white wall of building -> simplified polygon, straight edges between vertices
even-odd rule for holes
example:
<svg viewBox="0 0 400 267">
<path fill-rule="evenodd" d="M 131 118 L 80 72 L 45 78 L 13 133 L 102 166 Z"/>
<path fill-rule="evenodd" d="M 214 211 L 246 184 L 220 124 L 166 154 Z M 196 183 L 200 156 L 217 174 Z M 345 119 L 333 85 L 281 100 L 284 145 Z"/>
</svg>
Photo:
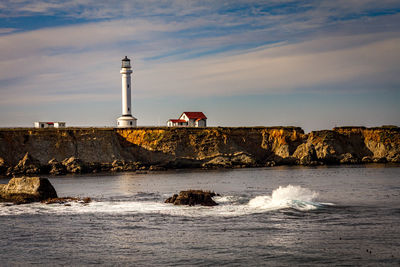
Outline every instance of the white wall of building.
<svg viewBox="0 0 400 267">
<path fill-rule="evenodd" d="M 118 117 L 117 123 L 117 127 L 120 128 L 126 128 L 135 127 L 137 126 L 137 122 L 136 118 L 135 118 L 131 116 L 123 116 L 119 118 Z"/>
<path fill-rule="evenodd" d="M 66 123 L 64 122 L 34 122 L 34 127 L 37 128 L 51 128 L 55 127 L 56 128 L 62 128 L 66 127 Z"/>
<path fill-rule="evenodd" d="M 66 123 L 64 122 L 54 122 L 54 127 L 57 128 L 64 128 L 66 125 Z"/>
<path fill-rule="evenodd" d="M 131 101 L 131 74 L 132 72 L 129 59 L 126 56 L 122 61 L 122 67 L 120 71 L 122 75 L 122 116 L 117 119 L 117 128 L 129 128 L 137 126 L 137 119 L 132 116 Z"/>
<path fill-rule="evenodd" d="M 131 115 L 131 75 L 132 71 L 128 69 L 123 69 L 121 70 L 122 78 L 122 115 Z"/>
<path fill-rule="evenodd" d="M 183 113 L 179 118 L 179 120 L 183 120 L 187 122 L 185 123 L 180 123 L 174 122 L 171 120 L 167 121 L 167 126 L 171 127 L 172 126 L 180 126 L 199 127 L 207 127 L 206 119 L 201 119 L 197 121 L 196 120 L 198 119 L 189 119 L 185 113 Z"/>
<path fill-rule="evenodd" d="M 183 120 L 188 121 L 188 117 L 184 114 L 183 113 L 179 119 Z"/>
<path fill-rule="evenodd" d="M 206 127 L 206 120 L 202 119 L 197 121 L 196 122 L 195 127 Z"/>
</svg>

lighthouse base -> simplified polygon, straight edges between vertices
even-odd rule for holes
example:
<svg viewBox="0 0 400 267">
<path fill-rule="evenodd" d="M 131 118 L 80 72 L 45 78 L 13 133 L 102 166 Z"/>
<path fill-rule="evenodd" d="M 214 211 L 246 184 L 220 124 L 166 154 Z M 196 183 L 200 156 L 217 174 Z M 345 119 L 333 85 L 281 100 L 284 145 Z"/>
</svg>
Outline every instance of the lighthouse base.
<svg viewBox="0 0 400 267">
<path fill-rule="evenodd" d="M 117 119 L 117 127 L 120 128 L 127 128 L 136 127 L 137 125 L 137 119 L 130 115 L 123 115 Z"/>
</svg>

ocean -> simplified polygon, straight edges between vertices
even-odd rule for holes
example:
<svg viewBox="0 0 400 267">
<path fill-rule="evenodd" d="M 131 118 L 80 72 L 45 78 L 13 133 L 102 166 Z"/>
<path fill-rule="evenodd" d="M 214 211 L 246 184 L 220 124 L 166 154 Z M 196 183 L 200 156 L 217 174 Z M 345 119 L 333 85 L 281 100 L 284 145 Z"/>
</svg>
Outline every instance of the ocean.
<svg viewBox="0 0 400 267">
<path fill-rule="evenodd" d="M 224 266 L 319 266 L 324 265 L 347 266 L 400 266 L 400 165 L 368 165 L 305 167 L 283 167 L 219 170 L 180 170 L 145 174 L 129 173 L 102 174 L 48 177 L 60 196 L 92 197 L 93 201 L 88 204 L 78 203 L 49 205 L 38 203 L 23 205 L 0 204 L 0 266 L 48 265 L 53 266 L 63 265 L 148 266 Z M 210 190 L 220 194 L 215 200 L 220 205 L 213 207 L 187 207 L 167 204 L 163 201 L 173 194 L 186 189 L 197 189 Z M 0 179 L 0 183 L 7 183 L 9 179 Z"/>
</svg>

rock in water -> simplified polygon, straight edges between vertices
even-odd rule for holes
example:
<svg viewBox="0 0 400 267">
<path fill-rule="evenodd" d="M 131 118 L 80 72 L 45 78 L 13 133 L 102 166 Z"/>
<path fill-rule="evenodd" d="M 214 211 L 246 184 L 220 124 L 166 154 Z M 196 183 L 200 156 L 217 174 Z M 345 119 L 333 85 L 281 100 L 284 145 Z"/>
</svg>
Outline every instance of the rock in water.
<svg viewBox="0 0 400 267">
<path fill-rule="evenodd" d="M 91 198 L 87 197 L 82 199 L 83 198 L 73 197 L 62 197 L 60 198 L 51 198 L 41 201 L 42 203 L 49 204 L 67 204 L 70 202 L 75 202 L 79 203 L 86 204 L 90 203 L 92 201 Z"/>
<path fill-rule="evenodd" d="M 12 202 L 20 204 L 33 202 L 40 201 L 50 198 L 57 198 L 57 194 L 54 188 L 50 182 L 47 178 L 31 177 L 24 177 L 20 178 L 13 178 L 6 184 L 0 185 L 0 201 Z"/>
<path fill-rule="evenodd" d="M 171 197 L 166 200 L 165 203 L 172 203 L 175 205 L 187 205 L 192 206 L 196 205 L 209 206 L 214 206 L 219 205 L 211 198 L 216 195 L 214 192 L 198 190 L 188 190 L 186 191 L 181 191 L 179 194 L 175 194 Z"/>
</svg>

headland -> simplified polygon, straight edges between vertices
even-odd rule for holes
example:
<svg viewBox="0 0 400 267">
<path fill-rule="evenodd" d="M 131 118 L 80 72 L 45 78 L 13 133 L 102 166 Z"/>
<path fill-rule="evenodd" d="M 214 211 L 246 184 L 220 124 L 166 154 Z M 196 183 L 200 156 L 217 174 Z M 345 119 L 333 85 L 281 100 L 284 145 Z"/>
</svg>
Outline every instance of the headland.
<svg viewBox="0 0 400 267">
<path fill-rule="evenodd" d="M 54 174 L 127 171 L 149 171 L 184 168 L 232 168 L 259 167 L 281 165 L 305 165 L 383 163 L 400 163 L 400 128 L 395 126 L 373 128 L 359 127 L 338 127 L 331 130 L 312 131 L 306 135 L 300 127 L 216 127 L 198 128 L 176 127 L 141 127 L 124 129 L 116 128 L 58 128 L 47 129 L 25 128 L 0 128 L 0 175 L 6 176 L 21 175 Z"/>
</svg>

